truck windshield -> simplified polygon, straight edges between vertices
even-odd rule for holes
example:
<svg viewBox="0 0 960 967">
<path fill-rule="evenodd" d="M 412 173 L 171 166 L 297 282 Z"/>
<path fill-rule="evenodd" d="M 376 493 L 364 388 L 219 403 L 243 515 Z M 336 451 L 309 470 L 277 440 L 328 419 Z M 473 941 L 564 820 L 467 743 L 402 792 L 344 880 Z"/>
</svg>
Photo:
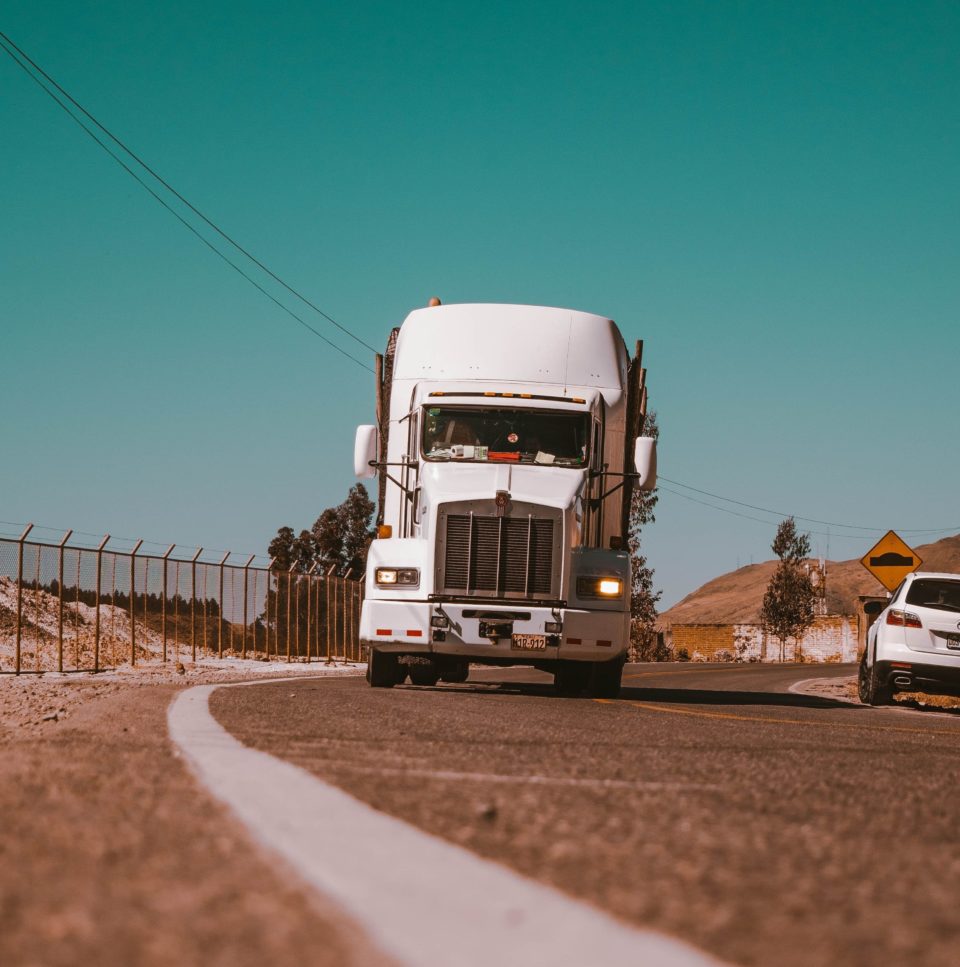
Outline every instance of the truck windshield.
<svg viewBox="0 0 960 967">
<path fill-rule="evenodd" d="M 426 460 L 451 461 L 513 462 L 574 467 L 587 466 L 590 422 L 590 414 L 556 410 L 467 407 L 431 407 L 425 409 L 423 437 L 423 452 Z"/>
</svg>

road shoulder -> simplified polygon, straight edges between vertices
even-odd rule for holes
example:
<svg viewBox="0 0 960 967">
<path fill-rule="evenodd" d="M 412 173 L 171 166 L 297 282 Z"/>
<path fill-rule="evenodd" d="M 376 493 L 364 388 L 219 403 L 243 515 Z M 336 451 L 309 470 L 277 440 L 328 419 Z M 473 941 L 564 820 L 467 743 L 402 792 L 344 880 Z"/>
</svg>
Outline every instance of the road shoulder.
<svg viewBox="0 0 960 967">
<path fill-rule="evenodd" d="M 0 832 L 0 962 L 6 965 L 162 965 L 203 964 L 248 967 L 269 964 L 365 965 L 383 963 L 361 936 L 340 924 L 338 912 L 284 870 L 268 864 L 236 821 L 199 787 L 166 737 L 166 708 L 180 685 L 148 676 L 78 677 L 0 680 L 0 812 L 5 817 Z M 237 673 L 219 671 L 214 677 L 237 678 Z M 199 672 L 177 677 L 181 680 L 206 676 Z"/>
</svg>

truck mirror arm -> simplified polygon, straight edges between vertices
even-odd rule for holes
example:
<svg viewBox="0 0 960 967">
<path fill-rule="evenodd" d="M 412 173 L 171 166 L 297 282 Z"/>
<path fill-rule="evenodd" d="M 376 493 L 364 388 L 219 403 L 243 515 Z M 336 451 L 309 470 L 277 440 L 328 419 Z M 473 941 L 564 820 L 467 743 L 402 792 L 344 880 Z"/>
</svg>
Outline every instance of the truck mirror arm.
<svg viewBox="0 0 960 967">
<path fill-rule="evenodd" d="M 397 486 L 409 501 L 414 501 L 417 488 L 410 489 L 405 486 L 398 480 L 388 473 L 384 468 L 391 466 L 410 466 L 409 464 L 403 463 L 393 463 L 373 461 L 369 461 L 367 465 L 382 473 L 384 477 Z"/>
<path fill-rule="evenodd" d="M 603 500 L 615 493 L 623 487 L 627 479 L 637 479 L 642 475 L 635 473 L 624 473 L 605 471 L 593 472 L 590 475 L 595 478 L 612 477 L 619 477 L 623 478 L 617 485 L 590 501 L 592 509 L 596 509 Z"/>
</svg>

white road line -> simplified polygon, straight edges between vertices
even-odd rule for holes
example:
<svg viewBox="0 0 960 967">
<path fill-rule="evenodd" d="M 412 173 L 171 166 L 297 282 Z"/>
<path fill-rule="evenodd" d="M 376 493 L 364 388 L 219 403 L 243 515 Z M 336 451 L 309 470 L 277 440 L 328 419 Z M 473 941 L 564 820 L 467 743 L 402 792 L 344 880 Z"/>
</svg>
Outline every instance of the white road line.
<svg viewBox="0 0 960 967">
<path fill-rule="evenodd" d="M 208 697 L 219 686 L 206 684 L 179 693 L 167 711 L 170 736 L 208 789 L 234 811 L 257 842 L 282 856 L 306 881 L 339 904 L 383 951 L 409 967 L 638 967 L 706 967 L 720 962 L 678 940 L 627 925 L 598 910 L 376 810 L 292 764 L 243 745 L 224 730 L 209 712 Z"/>
<path fill-rule="evenodd" d="M 352 763 L 327 759 L 319 763 L 335 772 L 347 772 L 353 774 L 371 774 L 391 777 L 461 782 L 478 782 L 494 784 L 537 785 L 556 787 L 645 790 L 657 791 L 664 790 L 714 790 L 720 787 L 715 784 L 613 779 L 609 778 L 557 777 L 533 775 L 494 774 L 412 768 L 393 768 L 357 765 Z M 301 747 L 301 752 L 305 761 L 317 761 L 306 755 L 306 751 Z"/>
</svg>

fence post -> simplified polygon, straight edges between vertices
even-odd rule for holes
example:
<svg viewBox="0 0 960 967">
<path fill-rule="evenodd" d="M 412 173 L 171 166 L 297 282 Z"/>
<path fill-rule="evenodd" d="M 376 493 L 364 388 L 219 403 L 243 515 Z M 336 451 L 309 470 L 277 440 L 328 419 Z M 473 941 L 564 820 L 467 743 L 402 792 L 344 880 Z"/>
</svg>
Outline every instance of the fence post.
<svg viewBox="0 0 960 967">
<path fill-rule="evenodd" d="M 359 607 L 358 614 L 362 619 L 362 607 L 365 595 L 365 572 L 362 572 L 357 588 L 358 602 Z M 362 643 L 359 640 L 359 632 L 358 634 L 358 645 L 359 649 L 358 654 L 358 660 L 363 661 Z"/>
<path fill-rule="evenodd" d="M 334 613 L 331 608 L 330 592 L 331 584 L 331 578 L 336 566 L 335 564 L 331 564 L 326 573 L 325 578 L 326 618 L 325 624 L 327 652 L 327 662 L 332 663 L 331 615 Z"/>
<path fill-rule="evenodd" d="M 166 604 L 168 592 L 168 560 L 176 545 L 172 544 L 162 556 L 163 566 L 163 581 L 161 610 L 162 618 L 162 659 L 164 663 L 168 660 L 167 653 L 168 638 L 166 614 Z"/>
<path fill-rule="evenodd" d="M 315 598 L 314 625 L 314 642 L 317 655 L 319 661 L 321 653 L 319 630 L 320 626 L 320 575 L 315 573 L 313 590 Z"/>
<path fill-rule="evenodd" d="M 136 554 L 144 540 L 139 539 L 130 553 L 130 625 L 131 665 L 136 666 L 136 638 L 134 601 L 135 595 L 135 560 Z"/>
<path fill-rule="evenodd" d="M 344 646 L 345 658 L 349 655 L 348 661 L 353 661 L 352 613 L 353 601 L 352 586 L 350 578 L 352 572 L 352 568 L 348 568 L 344 575 L 343 596 L 344 594 Z"/>
<path fill-rule="evenodd" d="M 288 570 L 287 609 L 286 636 L 286 656 L 288 664 L 291 660 L 291 602 L 292 576 L 293 572 L 297 565 L 293 563 Z"/>
<path fill-rule="evenodd" d="M 307 655 L 307 663 L 311 662 L 311 633 L 313 625 L 313 611 L 312 607 L 313 591 L 313 574 L 318 562 L 314 562 L 306 572 L 307 578 L 307 624 L 306 633 Z"/>
<path fill-rule="evenodd" d="M 191 620 L 191 638 L 192 662 L 196 664 L 196 639 L 195 616 L 196 592 L 196 562 L 202 552 L 203 548 L 199 547 L 191 560 L 191 610 L 190 614 Z"/>
<path fill-rule="evenodd" d="M 99 672 L 100 628 L 100 600 L 102 584 L 102 553 L 110 537 L 108 533 L 98 546 L 96 553 L 96 564 L 97 568 L 95 586 L 95 631 L 94 654 L 94 673 Z"/>
<path fill-rule="evenodd" d="M 21 669 L 22 614 L 23 566 L 24 542 L 34 525 L 29 522 L 18 540 L 18 571 L 17 594 L 17 622 L 15 656 L 15 673 L 19 676 Z"/>
<path fill-rule="evenodd" d="M 68 529 L 58 545 L 58 672 L 63 673 L 63 619 L 64 583 L 64 547 L 72 534 L 72 530 Z"/>
<path fill-rule="evenodd" d="M 265 633 L 266 639 L 265 643 L 266 651 L 266 656 L 269 661 L 270 654 L 270 609 L 271 577 L 275 558 L 271 557 L 268 562 L 266 574 L 265 622 Z M 276 614 L 277 607 L 275 602 L 274 610 Z"/>
<path fill-rule="evenodd" d="M 219 562 L 219 598 L 218 645 L 218 657 L 223 658 L 222 636 L 223 634 L 224 610 L 224 567 L 231 552 L 227 551 Z"/>
<path fill-rule="evenodd" d="M 243 566 L 244 579 L 243 580 L 244 597 L 243 606 L 243 625 L 241 651 L 241 657 L 246 659 L 246 640 L 248 620 L 248 588 L 249 568 L 256 555 L 252 554 Z"/>
</svg>

